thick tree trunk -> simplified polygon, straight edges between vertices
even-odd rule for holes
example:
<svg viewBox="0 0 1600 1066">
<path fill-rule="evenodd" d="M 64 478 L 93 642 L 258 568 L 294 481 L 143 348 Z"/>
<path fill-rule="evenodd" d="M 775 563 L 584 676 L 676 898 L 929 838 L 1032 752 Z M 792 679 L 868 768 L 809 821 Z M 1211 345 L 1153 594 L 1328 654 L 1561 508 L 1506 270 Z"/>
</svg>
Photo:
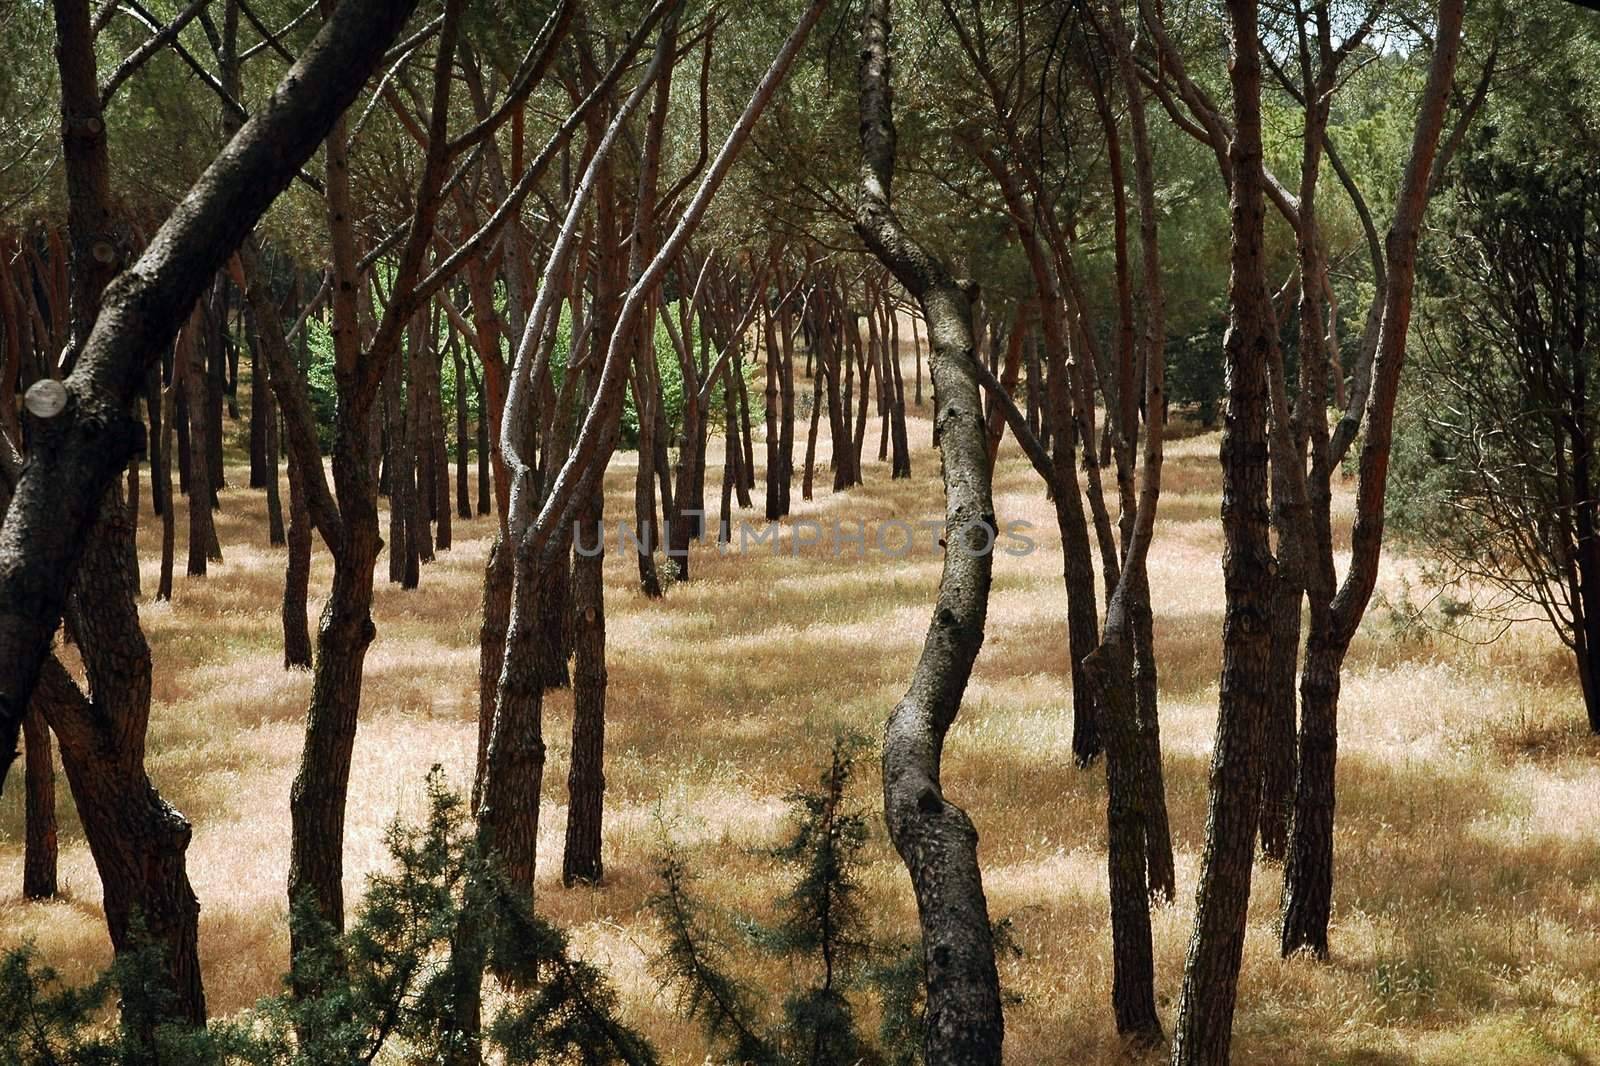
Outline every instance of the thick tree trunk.
<svg viewBox="0 0 1600 1066">
<path fill-rule="evenodd" d="M 1261 852 L 1268 858 L 1281 861 L 1286 857 L 1289 826 L 1293 811 L 1297 761 L 1296 744 L 1298 705 L 1296 686 L 1304 590 L 1300 583 L 1281 569 L 1270 607 L 1271 628 L 1270 695 L 1263 739 L 1263 765 L 1260 831 Z M 1276 473 L 1274 477 L 1274 513 L 1276 519 L 1280 493 Z M 1285 538 L 1280 532 L 1279 545 L 1280 557 L 1284 554 Z"/>
<path fill-rule="evenodd" d="M 348 541 L 335 555 L 332 587 L 320 621 L 304 749 L 291 792 L 291 852 L 287 891 L 292 905 L 310 906 L 336 931 L 344 929 L 343 868 L 344 829 L 350 765 L 359 714 L 365 654 L 376 632 L 370 616 L 372 580 L 379 540 L 375 504 L 360 515 L 348 495 L 341 506 Z M 292 926 L 291 955 L 296 955 L 315 939 Z M 366 456 L 359 457 L 365 475 Z"/>
<path fill-rule="evenodd" d="M 154 790 L 144 771 L 144 743 L 150 704 L 151 659 L 136 612 L 131 571 L 136 562 L 123 504 L 112 493 L 79 569 L 69 621 L 85 658 L 92 704 L 53 657 L 47 660 L 40 686 L 40 708 L 60 743 L 63 766 L 104 891 L 104 907 L 114 949 L 119 955 L 154 944 L 161 949 L 170 1002 L 155 1005 L 157 1016 L 123 1018 L 141 1040 L 148 1040 L 156 1023 L 164 1019 L 204 1025 L 205 1003 L 197 951 L 198 904 L 188 881 L 184 856 L 192 833 L 189 823 Z"/>
<path fill-rule="evenodd" d="M 540 671 L 545 689 L 565 689 L 570 687 L 569 661 L 571 652 L 571 615 L 570 611 L 572 531 L 569 527 L 557 534 L 560 545 L 557 554 L 541 577 L 537 621 L 541 635 L 535 647 L 540 663 Z"/>
<path fill-rule="evenodd" d="M 1129 594 L 1129 607 L 1134 656 L 1133 679 L 1137 701 L 1139 778 L 1144 790 L 1143 808 L 1148 886 L 1151 897 L 1170 903 L 1176 899 L 1175 863 L 1165 793 L 1158 712 L 1158 677 L 1153 634 L 1153 616 L 1147 570 L 1135 575 Z"/>
<path fill-rule="evenodd" d="M 1285 872 L 1282 951 L 1286 956 L 1303 947 L 1325 957 L 1332 894 L 1334 777 L 1336 760 L 1336 719 L 1340 669 L 1376 585 L 1384 526 L 1384 505 L 1397 396 L 1405 357 L 1414 289 L 1417 250 L 1427 203 L 1427 185 L 1442 130 L 1461 44 L 1465 0 L 1440 0 L 1433 53 L 1420 102 L 1410 155 L 1397 193 L 1395 217 L 1386 241 L 1387 270 L 1381 323 L 1373 361 L 1366 430 L 1359 457 L 1355 524 L 1351 536 L 1351 561 L 1343 584 L 1325 608 L 1319 601 L 1327 597 L 1313 594 L 1301 693 L 1302 741 L 1294 817 Z M 1331 476 L 1331 460 L 1319 446 L 1313 465 L 1318 494 Z M 1331 547 L 1320 545 L 1318 564 L 1331 571 Z M 1331 574 L 1321 582 L 1331 588 Z"/>
<path fill-rule="evenodd" d="M 1301 682 L 1303 716 L 1299 739 L 1299 768 L 1294 797 L 1294 826 L 1285 867 L 1285 887 L 1281 941 L 1285 956 L 1303 948 L 1322 959 L 1328 953 L 1328 923 L 1331 912 L 1334 808 L 1334 771 L 1337 747 L 1336 719 L 1343 651 L 1314 629 L 1309 641 Z"/>
<path fill-rule="evenodd" d="M 480 650 L 478 738 L 472 809 L 479 808 L 491 732 L 496 711 L 498 683 L 503 670 L 511 603 L 513 570 L 510 550 L 503 530 L 494 537 L 486 562 L 479 635 Z"/>
</svg>

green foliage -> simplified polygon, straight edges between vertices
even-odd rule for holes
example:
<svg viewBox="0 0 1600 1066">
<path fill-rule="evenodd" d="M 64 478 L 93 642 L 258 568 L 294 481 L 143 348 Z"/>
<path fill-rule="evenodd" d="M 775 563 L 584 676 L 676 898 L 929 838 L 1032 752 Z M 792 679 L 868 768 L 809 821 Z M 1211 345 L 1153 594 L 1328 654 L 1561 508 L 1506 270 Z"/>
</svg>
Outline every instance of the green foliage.
<svg viewBox="0 0 1600 1066">
<path fill-rule="evenodd" d="M 768 1020 L 760 996 L 734 977 L 706 906 L 691 894 L 688 870 L 669 844 L 657 866 L 662 888 L 648 902 L 661 926 L 666 944 L 652 962 L 659 981 L 677 991 L 679 1012 L 700 1022 L 707 1036 L 732 1061 L 769 1066 L 846 1066 L 850 1064 L 909 1064 L 920 1061 L 923 979 L 920 944 L 885 944 L 874 939 L 861 899 L 861 852 L 868 839 L 866 811 L 850 804 L 849 790 L 863 738 L 843 734 L 834 741 L 830 763 L 816 788 L 798 790 L 788 796 L 793 827 L 785 841 L 767 853 L 794 871 L 793 885 L 778 903 L 776 921 L 769 925 L 747 916 L 734 916 L 731 922 L 749 947 L 810 978 L 787 991 L 778 1020 Z M 864 996 L 876 997 L 881 1021 L 876 1048 L 857 1026 L 857 1003 Z"/>
<path fill-rule="evenodd" d="M 1590 458 L 1600 419 L 1590 383 L 1600 371 L 1588 325 L 1600 312 L 1600 296 L 1590 280 L 1600 259 L 1600 184 L 1591 162 L 1600 140 L 1594 109 L 1600 90 L 1592 71 L 1600 55 L 1600 33 L 1587 21 L 1556 14 L 1528 19 L 1522 48 L 1537 56 L 1524 77 L 1494 95 L 1459 155 L 1419 265 L 1420 302 L 1407 389 L 1397 419 L 1386 513 L 1398 537 L 1431 560 L 1423 578 L 1445 604 L 1452 625 L 1467 613 L 1503 626 L 1520 617 L 1545 617 L 1571 646 L 1580 611 L 1573 598 L 1596 485 Z M 1555 122 L 1550 101 L 1561 101 Z"/>
<path fill-rule="evenodd" d="M 514 1066 L 566 1063 L 654 1066 L 657 1057 L 641 1036 L 617 1019 L 617 996 L 600 971 L 570 954 L 565 934 L 533 914 L 526 896 L 504 880 L 470 832 L 461 799 L 447 790 L 437 767 L 428 779 L 429 814 L 421 825 L 393 824 L 386 837 L 394 871 L 371 877 L 351 930 L 337 937 L 313 909 L 297 905 L 290 919 L 309 948 L 297 957 L 287 985 L 302 990 L 262 1001 L 239 1021 L 193 1030 L 151 1025 L 159 1015 L 160 959 L 154 949 L 130 953 L 85 989 L 61 988 L 56 973 L 38 966 L 30 948 L 13 951 L 0 964 L 0 1066 L 323 1066 L 330 1063 L 439 1063 L 473 1045 Z M 493 1016 L 482 1027 L 465 991 L 475 989 L 487 969 L 502 985 Z M 123 1024 L 119 1031 L 100 1023 L 112 993 L 120 994 Z"/>
</svg>

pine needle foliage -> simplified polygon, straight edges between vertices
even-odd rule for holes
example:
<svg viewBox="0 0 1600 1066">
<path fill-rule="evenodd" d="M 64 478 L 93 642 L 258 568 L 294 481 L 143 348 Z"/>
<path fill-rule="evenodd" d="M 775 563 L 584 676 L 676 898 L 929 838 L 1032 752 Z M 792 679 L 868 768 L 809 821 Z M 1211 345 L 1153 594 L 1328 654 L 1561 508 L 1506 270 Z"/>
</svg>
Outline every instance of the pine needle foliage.
<svg viewBox="0 0 1600 1066">
<path fill-rule="evenodd" d="M 341 936 L 307 938 L 326 947 L 302 954 L 285 983 L 291 989 L 316 989 L 309 995 L 286 994 L 263 1001 L 240 1019 L 198 1031 L 159 1027 L 153 1041 L 138 1037 L 138 1019 L 151 1017 L 159 958 L 134 952 L 86 988 L 62 988 L 56 974 L 38 964 L 31 948 L 17 950 L 0 959 L 0 1066 L 325 1066 L 329 1064 L 502 1062 L 509 1066 L 658 1066 L 654 1052 L 639 1034 L 619 1020 L 616 994 L 600 970 L 572 956 L 565 933 L 539 918 L 482 852 L 471 832 L 460 797 L 449 791 L 437 766 L 428 777 L 428 814 L 420 825 L 393 824 L 386 835 L 393 871 L 371 877 L 351 929 Z M 483 1024 L 477 997 L 463 998 L 468 967 L 495 973 L 502 986 L 492 1018 Z M 118 1031 L 103 1023 L 111 996 L 120 994 L 123 1025 Z M 320 922 L 314 910 L 297 908 L 290 917 L 295 924 Z"/>
<path fill-rule="evenodd" d="M 764 1010 L 762 997 L 736 977 L 728 962 L 729 945 L 716 935 L 711 914 L 691 892 L 691 875 L 669 842 L 657 866 L 661 887 L 649 902 L 662 930 L 663 946 L 652 962 L 658 981 L 677 992 L 679 1013 L 696 1020 L 727 1061 L 764 1066 L 905 1066 L 920 1062 L 923 965 L 919 946 L 875 941 L 864 907 L 860 880 L 869 827 L 866 809 L 851 803 L 851 786 L 858 756 L 868 743 L 856 734 L 840 734 L 833 743 L 830 760 L 817 785 L 787 795 L 792 824 L 788 837 L 766 853 L 793 871 L 792 888 L 778 901 L 776 918 L 769 925 L 744 915 L 730 918 L 748 948 L 789 964 L 787 970 L 810 978 L 787 992 L 777 1017 Z M 863 1000 L 876 998 L 881 1022 L 876 1042 L 863 1035 L 856 1016 Z"/>
</svg>

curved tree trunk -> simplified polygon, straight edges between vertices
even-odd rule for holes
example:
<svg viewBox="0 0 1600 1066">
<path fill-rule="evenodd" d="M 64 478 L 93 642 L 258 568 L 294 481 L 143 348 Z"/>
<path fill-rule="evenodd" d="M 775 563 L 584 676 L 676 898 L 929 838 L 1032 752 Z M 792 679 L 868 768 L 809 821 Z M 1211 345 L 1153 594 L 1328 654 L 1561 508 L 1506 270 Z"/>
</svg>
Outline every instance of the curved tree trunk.
<svg viewBox="0 0 1600 1066">
<path fill-rule="evenodd" d="M 993 941 L 977 857 L 977 832 L 966 813 L 943 796 L 939 781 L 940 754 L 983 639 L 993 555 L 971 550 L 969 523 L 994 523 L 983 413 L 975 377 L 970 292 L 961 289 L 938 262 L 908 236 L 890 207 L 895 155 L 889 56 L 890 0 L 866 0 L 863 16 L 859 82 L 863 165 L 856 228 L 868 246 L 917 299 L 930 326 L 937 433 L 944 459 L 947 551 L 934 616 L 907 693 L 887 719 L 883 752 L 884 810 L 890 837 L 908 869 L 918 901 L 927 989 L 925 1060 L 932 1066 L 1000 1063 L 1004 1029 Z"/>
</svg>

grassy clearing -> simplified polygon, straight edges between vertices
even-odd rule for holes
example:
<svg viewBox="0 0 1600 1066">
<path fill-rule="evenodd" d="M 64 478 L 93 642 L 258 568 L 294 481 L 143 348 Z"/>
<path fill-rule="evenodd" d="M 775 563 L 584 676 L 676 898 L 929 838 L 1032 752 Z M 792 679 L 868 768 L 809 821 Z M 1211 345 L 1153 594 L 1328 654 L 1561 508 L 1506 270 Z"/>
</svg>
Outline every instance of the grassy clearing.
<svg viewBox="0 0 1600 1066">
<path fill-rule="evenodd" d="M 1600 768 L 1562 648 L 1536 627 L 1481 648 L 1447 638 L 1401 639 L 1378 607 L 1349 657 L 1342 710 L 1334 957 L 1327 965 L 1275 957 L 1278 869 L 1258 865 L 1236 1031 L 1240 1064 L 1583 1063 L 1600 1058 L 1600 853 L 1591 830 L 1600 814 Z M 692 580 L 652 603 L 633 592 L 634 562 L 611 542 L 607 563 L 610 660 L 605 887 L 570 891 L 559 885 L 571 695 L 546 700 L 547 762 L 538 905 L 614 976 L 630 1014 L 672 1062 L 700 1062 L 705 1049 L 644 969 L 655 935 L 643 907 L 663 830 L 679 841 L 712 900 L 747 911 L 764 909 L 781 887 L 778 870 L 751 850 L 780 834 L 784 792 L 814 776 L 837 724 L 875 735 L 916 660 L 940 564 L 926 546 L 904 558 L 754 547 L 745 554 L 695 547 Z M 944 787 L 976 820 L 992 913 L 1013 916 L 1026 957 L 1004 963 L 1010 1062 L 1126 1062 L 1110 1023 L 1103 771 L 1072 768 L 1061 560 L 1050 511 L 1026 462 L 1008 442 L 995 482 L 999 520 L 1032 522 L 1040 548 L 1024 558 L 999 553 L 986 642 L 945 756 Z M 274 990 L 288 959 L 283 893 L 288 849 L 287 804 L 310 678 L 279 669 L 280 554 L 267 546 L 262 496 L 229 488 L 218 524 L 227 559 L 206 581 L 178 579 L 174 603 L 141 605 L 156 664 L 150 776 L 196 826 L 189 867 L 202 905 L 201 947 L 212 1011 L 225 1015 Z M 382 830 L 394 816 L 420 814 L 426 770 L 440 762 L 457 788 L 468 787 L 475 740 L 477 606 L 490 523 L 456 520 L 456 546 L 424 571 L 422 590 L 404 594 L 378 574 L 376 621 L 350 797 L 347 898 L 383 859 Z M 1154 915 L 1159 1000 L 1170 1025 L 1192 913 L 1216 695 L 1222 596 L 1216 436 L 1200 434 L 1172 444 L 1153 559 L 1166 770 L 1180 882 L 1178 903 Z M 20 902 L 20 789 L 0 798 L 0 945 L 31 938 L 68 976 L 85 977 L 109 958 L 95 873 L 63 788 L 63 900 L 43 905 Z M 795 520 L 937 519 L 943 507 L 925 407 L 910 425 L 915 478 L 897 483 L 869 460 L 866 486 L 798 505 Z M 872 910 L 890 934 L 914 929 L 914 902 L 879 823 L 869 851 Z M 608 476 L 608 514 L 631 517 L 632 455 L 620 456 Z M 146 515 L 140 533 L 146 589 L 154 589 L 159 528 Z M 331 567 L 319 551 L 312 592 L 327 589 Z M 1392 589 L 1411 563 L 1387 562 L 1383 582 Z"/>
</svg>

